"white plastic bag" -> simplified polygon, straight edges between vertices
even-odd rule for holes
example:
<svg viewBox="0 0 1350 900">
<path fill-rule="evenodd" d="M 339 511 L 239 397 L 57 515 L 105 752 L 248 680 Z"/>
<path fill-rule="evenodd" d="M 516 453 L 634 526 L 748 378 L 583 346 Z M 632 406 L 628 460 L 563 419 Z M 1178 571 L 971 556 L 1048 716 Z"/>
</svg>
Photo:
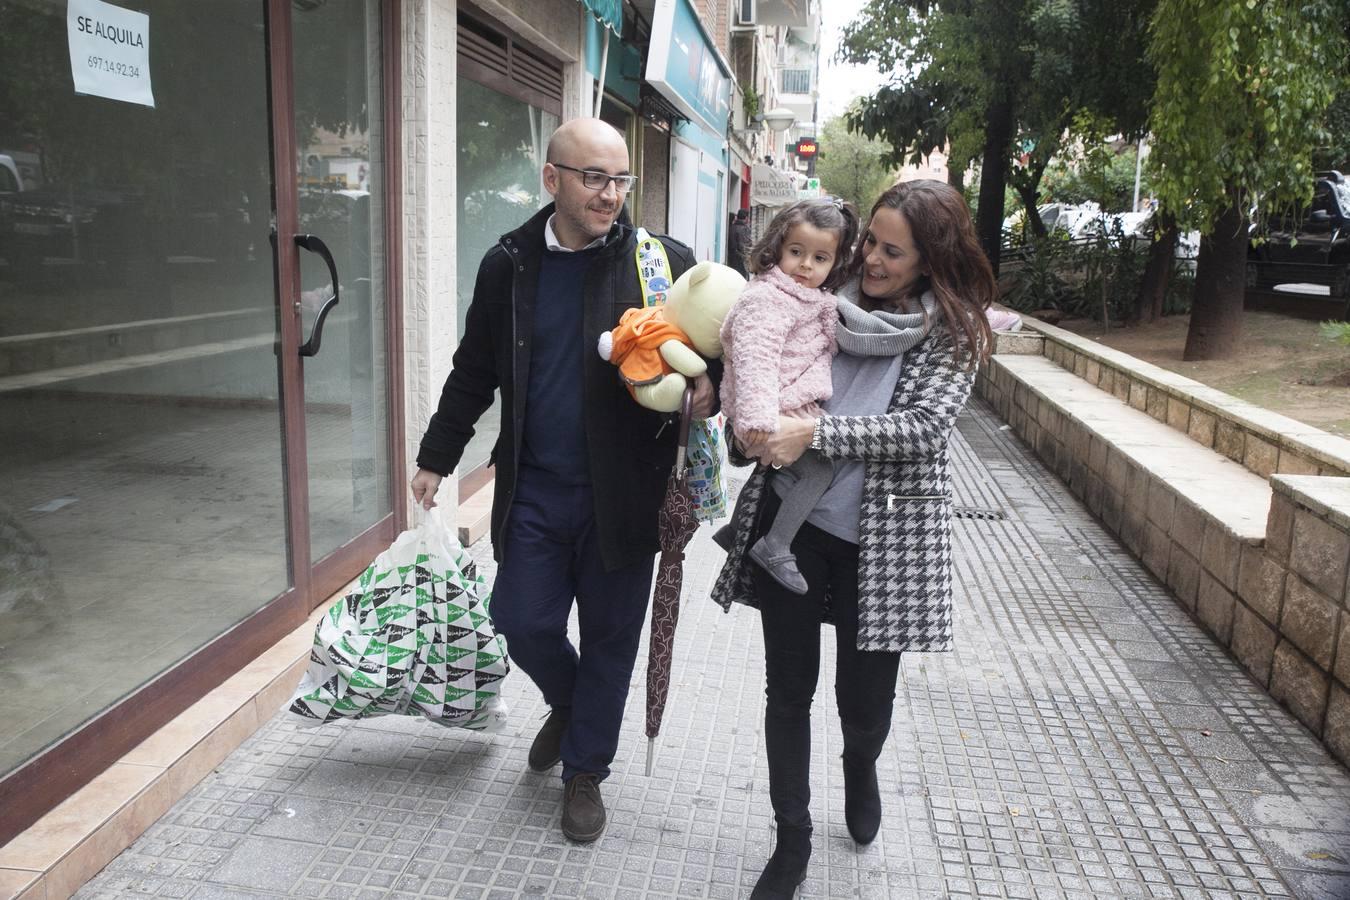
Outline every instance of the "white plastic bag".
<svg viewBox="0 0 1350 900">
<path fill-rule="evenodd" d="M 290 704 L 289 710 L 318 724 L 342 719 L 391 715 L 420 715 L 445 726 L 495 731 L 503 725 L 508 711 L 499 694 L 501 681 L 509 671 L 505 640 L 493 630 L 489 614 L 490 594 L 473 561 L 452 534 L 439 507 L 431 509 L 422 525 L 403 533 L 362 574 L 355 589 L 332 606 L 317 623 L 310 664 Z"/>
</svg>

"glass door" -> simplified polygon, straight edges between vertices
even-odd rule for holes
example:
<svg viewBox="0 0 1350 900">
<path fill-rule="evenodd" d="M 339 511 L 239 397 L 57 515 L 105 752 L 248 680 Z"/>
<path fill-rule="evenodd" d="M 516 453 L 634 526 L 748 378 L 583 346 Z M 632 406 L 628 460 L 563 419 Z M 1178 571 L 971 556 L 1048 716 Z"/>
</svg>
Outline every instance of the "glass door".
<svg viewBox="0 0 1350 900">
<path fill-rule="evenodd" d="M 314 607 L 361 570 L 394 535 L 390 411 L 399 407 L 389 379 L 389 248 L 384 210 L 389 195 L 383 38 L 397 33 L 395 8 L 368 0 L 154 0 L 0 0 L 0 350 L 0 681 L 0 845 L 306 618 Z M 137 36 L 119 49 L 86 36 L 96 15 Z"/>
<path fill-rule="evenodd" d="M 118 9 L 146 43 L 138 81 L 91 86 L 73 79 L 105 51 L 79 52 L 78 8 L 62 0 L 0 0 L 0 166 L 19 174 L 0 191 L 0 682 L 0 779 L 111 709 L 146 688 L 214 641 L 297 591 L 290 560 L 277 336 L 276 282 L 269 234 L 273 195 L 265 7 L 236 0 L 119 0 Z M 0 793 L 0 810 L 21 802 Z"/>
<path fill-rule="evenodd" d="M 384 212 L 387 195 L 381 41 L 381 4 L 375 0 L 330 0 L 322 4 L 291 4 L 294 93 L 295 191 L 298 236 L 291 246 L 299 254 L 301 339 L 309 523 L 307 537 L 311 561 L 322 562 L 391 516 L 388 409 L 386 300 L 388 275 Z"/>
</svg>

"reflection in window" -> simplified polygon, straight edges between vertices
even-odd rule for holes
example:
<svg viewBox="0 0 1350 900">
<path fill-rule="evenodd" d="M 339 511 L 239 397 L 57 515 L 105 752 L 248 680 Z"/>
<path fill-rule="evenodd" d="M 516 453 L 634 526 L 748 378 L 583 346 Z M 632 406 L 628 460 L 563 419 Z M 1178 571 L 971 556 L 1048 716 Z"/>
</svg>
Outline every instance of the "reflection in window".
<svg viewBox="0 0 1350 900">
<path fill-rule="evenodd" d="M 0 0 L 0 172 L 19 175 L 21 190 L 0 190 L 0 643 L 0 776 L 259 609 L 289 585 L 276 341 L 276 303 L 269 233 L 272 193 L 263 6 L 222 0 L 118 0 L 151 18 L 154 108 L 72 92 L 65 3 Z"/>
<path fill-rule="evenodd" d="M 462 337 L 480 261 L 502 236 L 519 227 L 551 199 L 541 186 L 541 173 L 549 138 L 559 123 L 557 117 L 464 77 L 458 80 L 457 141 L 458 145 L 457 296 L 458 335 Z M 498 433 L 498 403 L 482 417 L 462 460 L 460 470 L 463 474 L 485 463 Z"/>
<path fill-rule="evenodd" d="M 523 224 L 550 199 L 540 184 L 548 139 L 558 124 L 557 117 L 467 79 L 461 79 L 458 88 L 458 190 L 459 204 L 457 256 L 458 270 L 459 332 L 461 336 L 479 261 L 501 236 Z"/>
</svg>

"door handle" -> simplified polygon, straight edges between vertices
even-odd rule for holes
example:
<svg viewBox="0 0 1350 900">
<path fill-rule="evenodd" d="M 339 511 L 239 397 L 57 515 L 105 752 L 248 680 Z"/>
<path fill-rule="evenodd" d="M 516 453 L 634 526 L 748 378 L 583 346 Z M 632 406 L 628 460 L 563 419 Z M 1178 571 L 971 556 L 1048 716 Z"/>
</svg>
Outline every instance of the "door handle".
<svg viewBox="0 0 1350 900">
<path fill-rule="evenodd" d="M 319 351 L 325 319 L 333 307 L 339 303 L 339 288 L 337 268 L 331 253 L 322 239 L 313 234 L 298 234 L 293 237 L 297 246 L 319 255 L 327 265 L 330 275 L 333 293 L 324 303 L 319 310 L 309 338 L 299 349 L 299 354 L 303 357 L 315 357 Z"/>
</svg>

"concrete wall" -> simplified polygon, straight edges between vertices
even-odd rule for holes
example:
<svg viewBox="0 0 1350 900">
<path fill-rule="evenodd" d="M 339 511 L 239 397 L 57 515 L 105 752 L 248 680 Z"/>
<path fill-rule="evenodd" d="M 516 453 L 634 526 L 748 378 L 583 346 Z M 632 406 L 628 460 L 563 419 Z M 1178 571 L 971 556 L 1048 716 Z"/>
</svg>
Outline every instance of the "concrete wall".
<svg viewBox="0 0 1350 900">
<path fill-rule="evenodd" d="M 404 270 L 403 277 L 405 412 L 405 455 L 413 472 L 417 447 L 449 369 L 450 357 L 457 342 L 455 233 L 456 185 L 455 179 L 456 133 L 455 113 L 457 12 L 455 0 L 417 0 L 403 5 Z"/>
<path fill-rule="evenodd" d="M 1276 475 L 1272 480 L 1274 493 L 1265 548 L 1243 554 L 1233 629 L 1232 649 L 1248 670 L 1305 724 L 1320 736 L 1336 757 L 1350 766 L 1350 586 L 1346 580 L 1350 562 L 1350 479 Z"/>
</svg>

